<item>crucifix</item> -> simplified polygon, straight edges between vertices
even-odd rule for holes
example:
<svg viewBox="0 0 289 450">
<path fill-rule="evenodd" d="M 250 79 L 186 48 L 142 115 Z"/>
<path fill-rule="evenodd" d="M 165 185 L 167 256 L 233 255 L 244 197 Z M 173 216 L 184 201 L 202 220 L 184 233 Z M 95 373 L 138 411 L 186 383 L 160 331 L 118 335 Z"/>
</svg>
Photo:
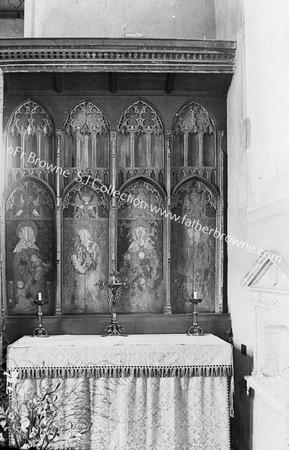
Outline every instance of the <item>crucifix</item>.
<svg viewBox="0 0 289 450">
<path fill-rule="evenodd" d="M 100 280 L 94 285 L 98 286 L 101 290 L 105 287 L 109 288 L 108 289 L 107 296 L 110 304 L 111 310 L 111 323 L 105 329 L 102 334 L 103 337 L 108 336 L 127 336 L 127 334 L 124 329 L 124 328 L 119 325 L 116 310 L 116 306 L 120 297 L 123 288 L 128 286 L 127 280 L 122 280 L 118 271 L 113 272 L 109 273 L 109 277 L 108 280 Z"/>
</svg>

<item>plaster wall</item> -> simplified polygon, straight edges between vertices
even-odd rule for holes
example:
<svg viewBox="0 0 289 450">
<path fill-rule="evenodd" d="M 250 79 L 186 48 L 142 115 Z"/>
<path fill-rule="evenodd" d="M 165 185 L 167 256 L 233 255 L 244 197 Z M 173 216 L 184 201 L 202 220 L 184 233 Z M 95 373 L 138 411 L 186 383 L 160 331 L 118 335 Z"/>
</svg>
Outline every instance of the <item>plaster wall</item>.
<svg viewBox="0 0 289 450">
<path fill-rule="evenodd" d="M 288 0 L 258 0 L 253 2 L 246 1 L 245 15 L 246 55 L 247 78 L 246 83 L 247 111 L 250 118 L 252 131 L 251 136 L 251 191 L 262 194 L 262 190 L 269 191 L 267 183 L 274 180 L 273 192 L 278 188 L 279 181 L 273 178 L 289 170 L 289 157 L 287 146 L 288 109 L 284 100 L 289 97 L 289 87 L 288 83 L 289 67 L 284 55 L 288 49 L 289 31 L 288 25 L 289 9 Z M 259 200 L 261 206 L 273 200 L 278 200 L 278 195 L 274 198 L 265 196 Z"/>
<path fill-rule="evenodd" d="M 246 81 L 245 76 L 245 65 L 246 59 L 243 5 L 239 2 L 237 15 L 234 11 L 228 21 L 232 26 L 221 27 L 220 31 L 223 39 L 230 38 L 237 40 L 236 68 L 228 94 L 227 103 L 227 149 L 228 183 L 227 234 L 237 239 L 252 244 L 248 237 L 246 204 L 247 200 L 247 185 L 248 181 L 247 168 L 247 141 L 245 133 L 246 127 L 246 97 L 244 91 Z M 228 266 L 228 308 L 231 315 L 232 323 L 234 346 L 235 388 L 234 403 L 235 416 L 232 425 L 232 434 L 233 442 L 239 450 L 250 449 L 252 441 L 251 419 L 252 411 L 252 405 L 246 394 L 246 388 L 243 375 L 250 374 L 252 367 L 252 354 L 254 334 L 253 323 L 248 293 L 241 285 L 241 281 L 250 266 L 250 253 L 228 242 L 227 248 Z M 241 344 L 246 344 L 248 355 L 241 354 Z"/>
<path fill-rule="evenodd" d="M 215 26 L 215 19 L 214 0 L 148 0 L 144 1 L 122 0 L 63 0 L 59 3 L 59 0 L 25 0 L 25 37 L 105 37 L 116 38 L 127 37 L 162 38 L 179 39 L 183 38 L 196 39 L 215 39 L 216 35 Z"/>
<path fill-rule="evenodd" d="M 289 67 L 284 56 L 289 38 L 287 20 L 289 12 L 289 3 L 285 0 L 255 0 L 244 0 L 243 16 L 237 17 L 236 25 L 237 51 L 237 60 L 236 69 L 228 95 L 227 110 L 228 146 L 228 233 L 256 247 L 280 252 L 284 260 L 289 261 L 289 243 L 286 237 L 289 223 L 289 214 L 288 151 L 286 147 L 289 116 L 285 99 L 289 97 L 288 86 Z M 272 448 L 264 445 L 262 420 L 257 416 L 262 410 L 262 399 L 255 395 L 254 402 L 246 396 L 246 388 L 243 376 L 250 373 L 252 366 L 255 327 L 253 310 L 250 304 L 249 290 L 241 285 L 242 280 L 247 271 L 252 267 L 258 256 L 228 243 L 228 307 L 231 314 L 234 337 L 235 367 L 235 418 L 233 430 L 234 442 L 238 449 Z M 223 39 L 232 38 L 231 27 L 219 27 Z M 241 354 L 241 344 L 246 345 L 247 355 Z M 279 437 L 274 432 L 276 443 Z"/>
<path fill-rule="evenodd" d="M 228 130 L 229 140 L 228 144 L 229 160 L 229 231 L 239 232 L 242 238 L 246 238 L 248 243 L 260 248 L 280 252 L 285 260 L 289 261 L 289 244 L 286 235 L 289 221 L 289 183 L 288 179 L 289 169 L 289 160 L 287 146 L 287 131 L 289 116 L 285 99 L 289 97 L 289 88 L 288 84 L 289 68 L 282 56 L 286 50 L 289 34 L 286 18 L 289 13 L 289 4 L 284 0 L 273 2 L 269 0 L 258 0 L 254 2 L 245 1 L 244 22 L 238 37 L 238 59 L 236 73 L 228 95 Z M 236 344 L 245 343 L 251 351 L 252 336 L 245 325 L 251 323 L 251 313 L 247 291 L 240 288 L 240 301 L 245 307 L 231 297 L 230 308 L 233 314 L 232 318 L 235 329 Z M 239 272 L 239 284 L 246 271 L 250 269 L 257 257 L 252 253 L 228 248 L 229 264 L 238 262 L 238 267 L 231 266 L 232 271 L 229 275 L 229 289 L 235 271 Z M 240 308 L 248 312 L 244 315 L 239 315 Z M 234 313 L 237 313 L 238 320 L 234 320 Z M 235 182 L 236 176 L 239 180 L 238 187 Z"/>
<path fill-rule="evenodd" d="M 0 39 L 3 38 L 23 38 L 24 36 L 24 20 L 22 19 L 13 19 L 1 18 L 0 21 Z"/>
<path fill-rule="evenodd" d="M 215 8 L 216 40 L 236 40 L 238 32 L 238 27 L 242 19 L 243 9 L 242 4 L 242 0 L 214 0 Z"/>
<path fill-rule="evenodd" d="M 256 450 L 272 450 L 270 449 L 286 450 L 287 446 L 285 439 L 281 441 L 278 437 L 276 441 L 276 436 L 284 436 L 285 427 L 283 419 L 282 414 L 271 408 L 269 404 L 262 398 L 258 395 L 256 395 L 256 401 L 254 405 L 254 418 L 255 428 L 261 430 L 261 433 L 254 435 L 253 444 L 253 449 Z M 272 429 L 274 429 L 274 433 L 272 433 Z"/>
</svg>

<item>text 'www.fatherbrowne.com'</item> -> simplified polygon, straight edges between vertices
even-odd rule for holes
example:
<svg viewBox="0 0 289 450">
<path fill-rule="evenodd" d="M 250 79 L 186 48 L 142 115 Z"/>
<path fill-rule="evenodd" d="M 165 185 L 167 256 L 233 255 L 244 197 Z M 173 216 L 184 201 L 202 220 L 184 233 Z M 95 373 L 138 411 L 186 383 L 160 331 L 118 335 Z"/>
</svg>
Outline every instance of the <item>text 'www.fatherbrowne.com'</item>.
<svg viewBox="0 0 289 450">
<path fill-rule="evenodd" d="M 255 245 L 251 245 L 247 242 L 225 233 L 223 233 L 216 228 L 205 226 L 203 226 L 199 219 L 195 219 L 191 220 L 187 215 L 179 216 L 157 205 L 150 205 L 144 200 L 134 196 L 130 193 L 118 191 L 112 185 L 108 186 L 104 185 L 101 180 L 92 178 L 91 176 L 86 176 L 81 172 L 79 172 L 75 180 L 80 183 L 85 185 L 90 184 L 94 189 L 96 188 L 102 192 L 119 199 L 138 208 L 145 209 L 149 209 L 151 213 L 157 214 L 168 219 L 192 229 L 194 229 L 209 236 L 211 235 L 216 239 L 224 240 L 227 243 L 246 250 L 259 256 L 264 256 L 275 262 L 281 262 L 281 256 L 261 248 L 257 248 Z"/>
</svg>

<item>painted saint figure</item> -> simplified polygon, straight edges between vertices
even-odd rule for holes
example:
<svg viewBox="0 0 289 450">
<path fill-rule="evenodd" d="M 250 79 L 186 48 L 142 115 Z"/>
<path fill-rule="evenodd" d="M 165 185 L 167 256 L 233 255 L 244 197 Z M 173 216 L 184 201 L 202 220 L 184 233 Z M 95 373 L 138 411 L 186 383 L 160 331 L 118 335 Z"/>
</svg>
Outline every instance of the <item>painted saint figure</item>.
<svg viewBox="0 0 289 450">
<path fill-rule="evenodd" d="M 14 301 L 8 306 L 13 307 L 17 305 L 29 309 L 33 306 L 33 302 L 37 297 L 37 293 L 42 292 L 44 298 L 48 300 L 48 296 L 46 280 L 47 273 L 50 269 L 50 265 L 44 262 L 41 258 L 39 247 L 35 244 L 37 235 L 37 226 L 32 221 L 20 222 L 16 230 L 16 233 L 19 239 L 13 251 L 14 294 Z"/>
<path fill-rule="evenodd" d="M 94 303 L 97 302 L 97 292 L 98 290 L 95 285 L 99 278 L 100 269 L 99 258 L 99 251 L 97 243 L 92 239 L 89 230 L 85 228 L 81 228 L 78 232 L 77 242 L 74 250 L 70 255 L 69 261 L 71 269 L 67 282 L 73 285 L 73 289 L 71 292 L 71 303 L 76 309 L 83 310 L 88 310 L 92 308 Z M 77 307 L 76 304 L 76 299 L 77 301 Z"/>
<path fill-rule="evenodd" d="M 174 312 L 181 312 L 185 311 L 188 300 L 192 292 L 197 290 L 199 296 L 204 299 L 200 307 L 207 311 L 214 311 L 215 283 L 215 240 L 213 236 L 201 231 L 201 227 L 207 227 L 207 230 L 216 226 L 216 209 L 207 202 L 206 194 L 197 186 L 191 186 L 188 190 L 184 191 L 179 198 L 180 202 L 174 210 L 175 214 L 186 218 L 183 225 L 178 223 L 172 223 L 172 237 L 173 243 L 171 255 L 172 255 L 171 291 L 172 295 L 172 307 Z"/>
<path fill-rule="evenodd" d="M 30 189 L 31 190 L 25 190 L 23 194 L 21 193 L 20 199 L 21 199 L 20 203 L 19 208 L 16 214 L 16 217 L 23 219 L 27 218 L 40 217 L 39 210 L 39 199 L 37 193 Z"/>
<path fill-rule="evenodd" d="M 92 218 L 98 216 L 98 201 L 96 196 L 94 192 L 90 189 L 84 189 L 75 195 L 75 200 L 72 204 L 74 207 L 74 216 L 77 218 Z"/>
<path fill-rule="evenodd" d="M 139 223 L 132 227 L 131 234 L 132 241 L 125 253 L 124 252 L 120 272 L 122 277 L 128 278 L 131 288 L 130 305 L 128 305 L 124 295 L 120 309 L 126 309 L 132 311 L 152 311 L 158 309 L 160 305 L 155 296 L 154 288 L 157 277 L 158 264 L 158 260 L 156 252 L 150 238 L 147 225 L 144 225 Z"/>
</svg>

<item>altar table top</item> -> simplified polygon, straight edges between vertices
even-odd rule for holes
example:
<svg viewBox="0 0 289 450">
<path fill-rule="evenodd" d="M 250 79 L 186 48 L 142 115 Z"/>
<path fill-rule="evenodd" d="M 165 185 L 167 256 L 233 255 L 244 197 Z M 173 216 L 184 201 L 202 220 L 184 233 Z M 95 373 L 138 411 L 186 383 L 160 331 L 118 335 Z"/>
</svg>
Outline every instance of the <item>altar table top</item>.
<svg viewBox="0 0 289 450">
<path fill-rule="evenodd" d="M 25 336 L 8 346 L 7 367 L 8 371 L 17 370 L 19 378 L 41 378 L 47 376 L 55 377 L 94 376 L 160 376 L 227 376 L 232 374 L 232 348 L 230 344 L 211 334 L 206 334 L 202 336 L 172 335 L 168 334 L 162 335 L 144 334 L 140 335 L 130 335 L 126 337 L 102 337 L 98 335 L 57 335 L 44 338 Z"/>
</svg>

